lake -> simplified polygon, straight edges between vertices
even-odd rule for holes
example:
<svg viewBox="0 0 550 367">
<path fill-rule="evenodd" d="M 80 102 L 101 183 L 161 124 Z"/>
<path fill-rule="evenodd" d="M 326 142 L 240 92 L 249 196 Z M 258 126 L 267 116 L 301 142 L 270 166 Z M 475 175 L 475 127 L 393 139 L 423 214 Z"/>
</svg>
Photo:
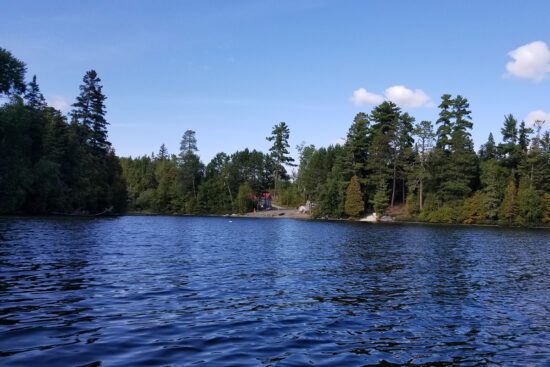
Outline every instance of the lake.
<svg viewBox="0 0 550 367">
<path fill-rule="evenodd" d="M 0 218 L 0 366 L 118 366 L 185 365 L 286 366 L 299 365 L 352 366 L 373 364 L 448 365 L 541 365 L 550 363 L 550 231 L 542 230 L 303 221 L 284 219 L 268 219 L 130 216 L 110 219 Z"/>
</svg>

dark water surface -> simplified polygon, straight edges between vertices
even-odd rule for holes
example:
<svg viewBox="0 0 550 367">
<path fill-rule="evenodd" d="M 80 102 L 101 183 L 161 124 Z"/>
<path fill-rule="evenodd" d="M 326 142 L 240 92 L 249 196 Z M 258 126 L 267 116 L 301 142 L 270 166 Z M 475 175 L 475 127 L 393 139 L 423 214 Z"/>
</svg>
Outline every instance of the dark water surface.
<svg viewBox="0 0 550 367">
<path fill-rule="evenodd" d="M 0 219 L 0 366 L 64 366 L 237 365 L 301 365 L 352 366 L 386 363 L 420 365 L 549 365 L 550 359 L 550 231 L 406 225 L 381 225 L 249 219 L 159 217 L 125 217 L 114 219 Z"/>
</svg>

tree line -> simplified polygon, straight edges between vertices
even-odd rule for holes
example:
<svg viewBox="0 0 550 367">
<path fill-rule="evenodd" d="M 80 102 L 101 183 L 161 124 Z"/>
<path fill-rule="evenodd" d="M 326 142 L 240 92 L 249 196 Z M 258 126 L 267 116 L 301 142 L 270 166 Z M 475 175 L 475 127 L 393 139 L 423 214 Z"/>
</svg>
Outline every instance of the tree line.
<svg viewBox="0 0 550 367">
<path fill-rule="evenodd" d="M 386 211 L 397 213 L 403 219 L 450 223 L 493 223 L 535 225 L 550 222 L 550 133 L 542 130 L 545 121 L 536 121 L 533 129 L 523 122 L 519 123 L 512 114 L 505 116 L 501 132 L 503 141 L 497 145 L 492 133 L 476 154 L 471 136 L 473 125 L 467 99 L 459 95 L 454 97 L 446 93 L 441 98 L 439 117 L 435 127 L 429 120 L 415 123 L 415 119 L 388 100 L 375 107 L 370 114 L 358 113 L 350 127 L 344 145 L 317 149 L 313 146 L 302 147 L 298 175 L 295 185 L 304 200 L 310 200 L 318 204 L 314 211 L 316 216 L 356 217 L 373 211 L 380 214 Z"/>
<path fill-rule="evenodd" d="M 126 207 L 126 189 L 119 160 L 107 139 L 107 122 L 105 118 L 105 98 L 98 74 L 93 70 L 86 72 L 70 114 L 66 117 L 58 110 L 48 105 L 40 91 L 36 76 L 29 82 L 25 82 L 26 66 L 7 50 L 0 48 L 0 100 L 4 102 L 0 109 L 0 214 L 95 214 L 103 212 L 123 212 Z"/>
<path fill-rule="evenodd" d="M 47 104 L 39 89 L 36 77 L 25 83 L 26 66 L 8 51 L 0 48 L 0 97 L 4 102 L 0 110 L 0 213 L 43 214 L 90 214 L 108 211 L 119 213 L 126 211 L 179 214 L 222 214 L 252 211 L 255 204 L 253 198 L 269 191 L 279 205 L 298 206 L 311 201 L 313 217 L 356 218 L 372 212 L 393 214 L 405 219 L 452 223 L 492 223 L 536 225 L 550 222 L 550 133 L 543 130 L 545 121 L 538 121 L 531 128 L 511 115 L 505 116 L 501 130 L 502 142 L 497 144 L 492 133 L 479 150 L 475 152 L 471 134 L 473 126 L 468 100 L 462 96 L 442 95 L 439 107 L 439 117 L 435 122 L 417 121 L 391 101 L 385 101 L 367 113 L 358 113 L 351 124 L 344 144 L 318 148 L 304 143 L 296 147 L 300 155 L 296 166 L 289 152 L 290 128 L 285 122 L 277 123 L 266 138 L 272 145 L 268 153 L 246 149 L 229 154 L 220 152 L 206 165 L 200 160 L 195 130 L 188 130 L 183 133 L 178 153 L 170 154 L 163 143 L 157 154 L 118 158 L 107 138 L 107 123 L 101 81 L 94 69 L 86 72 L 71 111 L 67 116 Z"/>
<path fill-rule="evenodd" d="M 178 154 L 169 154 L 164 144 L 160 148 L 158 153 L 134 158 L 122 158 L 121 162 L 127 185 L 129 209 L 135 211 L 162 213 L 195 214 L 245 213 L 253 210 L 255 204 L 253 197 L 259 197 L 263 194 L 271 191 L 284 202 L 288 189 L 291 184 L 285 165 L 292 164 L 293 160 L 288 151 L 289 145 L 288 141 L 290 131 L 286 123 L 282 122 L 273 127 L 272 135 L 266 138 L 274 143 L 269 153 L 246 149 L 230 154 L 219 152 L 206 166 L 200 161 L 195 131 L 187 130 L 182 137 Z"/>
</svg>

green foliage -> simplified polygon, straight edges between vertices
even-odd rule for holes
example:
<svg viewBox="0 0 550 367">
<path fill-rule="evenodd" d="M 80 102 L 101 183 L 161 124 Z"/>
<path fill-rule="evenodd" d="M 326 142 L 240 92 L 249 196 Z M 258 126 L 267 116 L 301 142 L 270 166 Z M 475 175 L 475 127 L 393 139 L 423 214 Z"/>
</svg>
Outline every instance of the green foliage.
<svg viewBox="0 0 550 367">
<path fill-rule="evenodd" d="M 413 192 L 408 195 L 406 204 L 408 213 L 412 215 L 417 215 L 421 212 L 419 202 L 419 194 L 415 192 Z"/>
<path fill-rule="evenodd" d="M 346 191 L 345 208 L 345 213 L 351 217 L 354 218 L 358 217 L 364 210 L 364 201 L 362 200 L 361 187 L 358 178 L 355 174 L 351 179 Z"/>
<path fill-rule="evenodd" d="M 163 143 L 157 155 L 118 159 L 108 140 L 105 100 L 100 78 L 94 70 L 86 71 L 68 122 L 62 113 L 47 105 L 35 76 L 25 85 L 25 64 L 0 47 L 0 97 L 8 101 L 0 107 L 0 150 L 6 154 L 0 155 L 0 213 L 37 214 L 60 213 L 97 213 L 111 208 L 117 213 L 127 209 L 163 213 L 228 213 L 234 210 L 245 212 L 252 210 L 251 196 L 273 191 L 280 204 L 295 207 L 309 200 L 315 204 L 314 215 L 336 217 L 357 216 L 365 209 L 381 213 L 390 205 L 406 202 L 408 211 L 415 218 L 437 222 L 466 222 L 498 221 L 504 224 L 536 225 L 550 222 L 550 132 L 542 130 L 544 122 L 536 122 L 534 130 L 509 115 L 505 116 L 501 143 L 497 145 L 492 134 L 476 156 L 471 136 L 472 123 L 467 99 L 460 96 L 442 95 L 436 133 L 428 120 L 413 127 L 414 119 L 389 100 L 374 107 L 370 113 L 358 113 L 350 126 L 345 144 L 320 148 L 303 144 L 298 149 L 300 153 L 299 167 L 292 182 L 284 167 L 294 165 L 289 150 L 290 128 L 283 122 L 274 126 L 267 140 L 273 143 L 269 154 L 247 149 L 230 154 L 219 153 L 205 166 L 199 158 L 195 131 L 189 129 L 183 134 L 178 155 L 170 155 Z"/>
<path fill-rule="evenodd" d="M 251 198 L 252 193 L 253 194 L 251 186 L 246 182 L 239 186 L 238 193 L 236 199 L 236 210 L 240 213 L 244 213 L 252 211 L 254 204 Z"/>
<path fill-rule="evenodd" d="M 382 214 L 388 206 L 389 204 L 389 199 L 387 193 L 386 185 L 385 185 L 384 181 L 381 181 L 375 194 L 373 198 L 370 202 L 373 206 L 374 210 L 374 212 L 378 214 Z"/>
<path fill-rule="evenodd" d="M 478 175 L 478 160 L 473 148 L 470 131 L 473 125 L 471 120 L 468 101 L 460 95 L 453 99 L 447 94 L 442 96 L 442 99 L 438 130 L 437 150 L 439 150 L 437 164 L 445 168 L 436 173 L 435 179 L 438 195 L 446 202 L 461 200 L 467 197 L 475 186 Z"/>
<path fill-rule="evenodd" d="M 487 215 L 487 211 L 485 205 L 486 198 L 482 191 L 477 191 L 473 196 L 465 200 L 461 212 L 462 218 L 462 222 L 468 224 L 475 223 L 481 221 L 485 219 Z"/>
<path fill-rule="evenodd" d="M 545 193 L 544 196 L 544 214 L 542 220 L 542 222 L 546 224 L 550 223 L 550 193 Z"/>
<path fill-rule="evenodd" d="M 24 83 L 24 64 L 13 58 L 7 51 L 0 49 L 0 94 L 11 95 L 10 101 L 0 107 L 0 149 L 11 154 L 0 156 L 0 213 L 42 214 L 59 213 L 97 213 L 110 209 L 114 212 L 124 212 L 126 205 L 126 188 L 120 162 L 110 147 L 107 137 L 104 103 L 105 98 L 96 73 L 92 71 L 86 73 L 80 94 L 72 112 L 73 120 L 69 125 L 62 113 L 47 105 L 34 76 L 26 89 Z M 14 94 L 26 91 L 23 98 Z"/>
<path fill-rule="evenodd" d="M 320 196 L 320 205 L 316 208 L 315 213 L 316 216 L 328 215 L 334 217 L 342 217 L 345 213 L 345 197 L 346 183 L 341 180 L 339 166 L 334 166 L 325 184 L 321 187 Z"/>
<path fill-rule="evenodd" d="M 428 216 L 429 221 L 433 223 L 456 223 L 458 218 L 457 217 L 457 212 L 456 208 L 451 207 L 447 206 L 444 206 L 430 213 Z"/>
<path fill-rule="evenodd" d="M 280 190 L 280 196 L 279 194 L 278 204 L 287 207 L 297 207 L 305 203 L 302 196 L 299 191 L 297 185 L 293 183 L 288 183 L 283 186 Z"/>
<path fill-rule="evenodd" d="M 509 179 L 506 189 L 504 197 L 499 209 L 499 214 L 498 216 L 501 222 L 508 224 L 516 223 L 518 220 L 518 203 L 517 192 L 515 178 L 512 174 Z"/>
<path fill-rule="evenodd" d="M 526 179 L 520 183 L 520 186 L 517 193 L 518 209 L 518 213 L 519 215 L 518 222 L 529 225 L 538 224 L 541 222 L 545 214 L 545 201 L 543 193 L 530 187 Z"/>
<path fill-rule="evenodd" d="M 280 179 L 287 179 L 287 174 L 284 165 L 295 166 L 294 162 L 294 158 L 291 157 L 288 149 L 290 146 L 288 142 L 290 134 L 290 130 L 288 126 L 285 122 L 281 122 L 274 126 L 272 131 L 272 135 L 266 138 L 266 140 L 274 142 L 270 150 L 273 161 L 274 187 L 274 198 L 278 197 L 277 187 Z"/>
<path fill-rule="evenodd" d="M 480 166 L 481 168 L 481 181 L 484 186 L 483 190 L 485 198 L 484 199 L 484 204 L 486 211 L 486 215 L 488 219 L 493 220 L 497 219 L 500 204 L 506 188 L 507 170 L 501 166 L 499 162 L 494 158 L 482 162 Z"/>
<path fill-rule="evenodd" d="M 26 71 L 26 67 L 24 63 L 16 58 L 8 51 L 0 47 L 0 98 L 3 94 L 9 96 L 13 94 L 21 94 L 25 91 L 26 87 L 24 79 Z"/>
</svg>

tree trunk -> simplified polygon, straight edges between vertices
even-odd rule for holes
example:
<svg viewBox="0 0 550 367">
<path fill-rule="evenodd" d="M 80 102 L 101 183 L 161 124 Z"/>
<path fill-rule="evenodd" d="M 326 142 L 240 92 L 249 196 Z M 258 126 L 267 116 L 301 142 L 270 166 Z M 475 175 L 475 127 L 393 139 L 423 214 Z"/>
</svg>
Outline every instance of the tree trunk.
<svg viewBox="0 0 550 367">
<path fill-rule="evenodd" d="M 396 183 L 396 163 L 394 160 L 393 178 L 392 192 L 391 203 L 391 208 L 395 207 L 394 206 L 395 199 Z"/>
<path fill-rule="evenodd" d="M 402 181 L 402 187 L 403 191 L 401 192 L 403 192 L 402 203 L 405 204 L 406 202 L 406 194 L 405 183 L 405 179 L 403 176 Z"/>
<path fill-rule="evenodd" d="M 423 179 L 420 180 L 419 193 L 419 209 L 422 210 L 423 208 Z"/>
<path fill-rule="evenodd" d="M 230 198 L 231 205 L 233 208 L 233 203 L 232 194 L 230 188 L 230 187 L 226 181 L 223 182 L 227 185 L 225 186 L 227 186 Z"/>
</svg>

